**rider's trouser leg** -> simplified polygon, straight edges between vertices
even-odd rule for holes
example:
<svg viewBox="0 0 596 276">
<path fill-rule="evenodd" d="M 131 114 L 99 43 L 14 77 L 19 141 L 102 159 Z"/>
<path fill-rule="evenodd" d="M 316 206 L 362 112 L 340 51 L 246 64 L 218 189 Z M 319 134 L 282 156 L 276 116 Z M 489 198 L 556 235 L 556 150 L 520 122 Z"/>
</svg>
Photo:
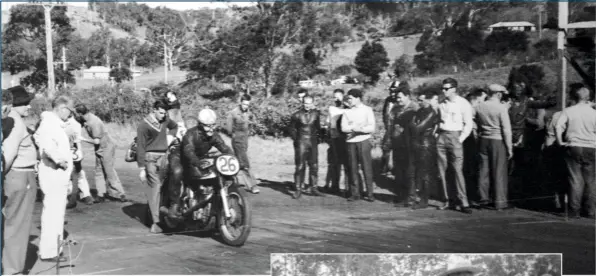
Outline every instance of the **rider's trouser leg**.
<svg viewBox="0 0 596 276">
<path fill-rule="evenodd" d="M 168 157 L 169 168 L 168 173 L 168 196 L 170 203 L 170 205 L 175 204 L 179 204 L 181 194 L 183 186 L 183 169 L 181 161 L 181 153 L 179 147 L 171 151 Z"/>
<path fill-rule="evenodd" d="M 316 192 L 318 188 L 318 150 L 316 141 L 310 141 L 308 149 L 307 154 L 306 156 L 309 168 L 309 183 L 314 192 Z"/>
<path fill-rule="evenodd" d="M 306 167 L 305 166 L 306 158 L 306 154 L 307 147 L 303 141 L 298 140 L 294 142 L 295 160 L 295 168 L 294 181 L 296 189 L 297 195 L 299 195 L 303 186 L 305 174 Z"/>
</svg>

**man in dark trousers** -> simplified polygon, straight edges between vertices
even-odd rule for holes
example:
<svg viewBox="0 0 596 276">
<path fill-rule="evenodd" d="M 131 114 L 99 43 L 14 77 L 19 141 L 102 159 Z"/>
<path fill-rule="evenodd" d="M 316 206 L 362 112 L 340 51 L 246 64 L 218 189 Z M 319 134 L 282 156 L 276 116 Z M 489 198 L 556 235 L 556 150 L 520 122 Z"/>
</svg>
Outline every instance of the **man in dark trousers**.
<svg viewBox="0 0 596 276">
<path fill-rule="evenodd" d="M 257 186 L 257 183 L 250 169 L 250 164 L 247 153 L 248 147 L 248 140 L 250 132 L 249 128 L 252 120 L 252 115 L 249 109 L 251 98 L 247 93 L 241 96 L 239 107 L 235 108 L 228 114 L 227 125 L 226 124 L 228 134 L 232 136 L 232 146 L 239 161 L 240 169 L 239 178 L 245 179 L 246 186 L 253 194 L 257 194 L 260 192 Z"/>
<path fill-rule="evenodd" d="M 397 97 L 398 87 L 400 83 L 399 81 L 393 81 L 389 87 L 389 96 L 385 99 L 382 112 L 383 120 L 384 125 L 386 130 L 385 134 L 383 138 L 382 151 L 382 174 L 387 174 L 390 172 L 389 163 L 391 155 L 392 149 L 393 151 L 391 140 L 390 125 L 389 127 L 391 114 L 393 108 L 397 102 Z"/>
<path fill-rule="evenodd" d="M 564 157 L 568 172 L 567 174 L 570 187 L 569 192 L 569 216 L 572 218 L 578 218 L 582 215 L 593 220 L 595 219 L 596 209 L 596 109 L 594 110 L 590 101 L 590 92 L 587 88 L 580 85 L 574 84 L 570 94 L 575 100 L 576 104 L 563 110 L 556 124 L 556 137 L 558 144 L 562 146 L 566 152 Z M 581 214 L 583 208 L 585 213 Z"/>
<path fill-rule="evenodd" d="M 412 206 L 415 201 L 415 186 L 412 186 L 413 182 L 411 180 L 413 176 L 412 170 L 411 145 L 411 122 L 419 107 L 418 104 L 410 99 L 410 91 L 404 89 L 397 92 L 397 104 L 392 110 L 390 118 L 389 131 L 391 138 L 394 155 L 393 155 L 395 182 L 394 191 L 398 198 L 403 191 L 409 194 L 405 204 L 406 208 Z"/>
<path fill-rule="evenodd" d="M 302 99 L 303 103 L 303 108 L 292 115 L 290 125 L 290 133 L 294 142 L 295 160 L 296 167 L 294 175 L 296 190 L 293 196 L 296 200 L 300 197 L 304 183 L 305 172 L 307 162 L 309 169 L 309 179 L 311 187 L 311 194 L 319 196 L 323 195 L 318 190 L 318 143 L 321 130 L 320 121 L 320 112 L 315 107 L 313 96 L 306 96 Z"/>
<path fill-rule="evenodd" d="M 11 133 L 3 142 L 2 152 L 6 162 L 2 171 L 5 176 L 2 186 L 6 200 L 3 204 L 3 212 L 4 218 L 2 263 L 3 269 L 2 274 L 10 275 L 24 272 L 30 233 L 33 220 L 33 213 L 38 184 L 36 178 L 35 166 L 38 161 L 38 152 L 31 131 L 27 128 L 24 118 L 28 116 L 31 107 L 30 103 L 35 95 L 29 94 L 22 85 L 7 89 L 13 95 L 13 106 L 8 116 L 15 122 Z"/>
<path fill-rule="evenodd" d="M 501 104 L 501 98 L 507 92 L 504 86 L 496 84 L 490 84 L 488 94 L 488 100 L 477 105 L 476 108 L 476 120 L 478 128 L 478 135 L 479 139 L 478 143 L 479 163 L 478 186 L 480 198 L 480 205 L 486 205 L 490 202 L 489 193 L 490 187 L 493 186 L 495 197 L 494 203 L 497 210 L 501 210 L 508 207 L 508 160 L 513 156 L 512 133 L 511 124 L 507 107 Z"/>
<path fill-rule="evenodd" d="M 334 90 L 334 104 L 329 107 L 328 111 L 329 113 L 327 117 L 327 125 L 329 133 L 329 145 L 328 158 L 329 162 L 327 182 L 326 185 L 331 181 L 329 192 L 336 193 L 340 193 L 340 184 L 341 168 L 344 168 L 345 176 L 346 180 L 348 177 L 346 149 L 346 137 L 340 130 L 339 125 L 340 119 L 344 111 L 346 110 L 344 104 L 344 92 L 341 88 Z M 345 186 L 345 191 L 349 190 L 349 187 Z"/>
<path fill-rule="evenodd" d="M 436 140 L 435 135 L 436 127 L 439 121 L 438 113 L 434 109 L 431 104 L 431 100 L 434 96 L 432 91 L 418 96 L 418 100 L 420 107 L 414 115 L 411 126 L 412 136 L 411 145 L 412 149 L 411 156 L 411 162 L 414 167 L 412 170 L 414 176 L 409 180 L 413 182 L 411 186 L 418 190 L 418 194 L 420 201 L 414 204 L 413 209 L 422 209 L 427 208 L 431 189 L 435 188 L 438 172 L 436 166 L 432 165 L 436 162 Z"/>
<path fill-rule="evenodd" d="M 168 147 L 167 138 L 168 131 L 178 127 L 177 123 L 167 117 L 168 104 L 163 101 L 156 101 L 153 106 L 153 112 L 148 115 L 139 125 L 137 129 L 137 161 L 140 171 L 139 176 L 142 182 L 146 182 L 148 186 L 146 189 L 146 194 L 150 211 L 152 216 L 153 223 L 149 232 L 156 233 L 161 233 L 162 229 L 157 225 L 160 221 L 159 214 L 159 207 L 161 196 L 162 176 L 161 174 L 166 168 L 167 163 L 165 158 Z"/>
<path fill-rule="evenodd" d="M 350 89 L 347 95 L 349 102 L 351 108 L 345 111 L 341 119 L 341 131 L 346 133 L 346 137 L 350 177 L 349 181 L 352 185 L 351 190 L 351 195 L 348 201 L 353 201 L 360 200 L 360 193 L 362 184 L 358 168 L 361 165 L 364 173 L 364 181 L 366 184 L 368 196 L 367 201 L 371 202 L 375 202 L 374 194 L 372 160 L 372 144 L 370 140 L 375 129 L 375 122 L 374 113 L 371 107 L 367 106 L 362 103 L 363 92 L 358 89 Z"/>
</svg>

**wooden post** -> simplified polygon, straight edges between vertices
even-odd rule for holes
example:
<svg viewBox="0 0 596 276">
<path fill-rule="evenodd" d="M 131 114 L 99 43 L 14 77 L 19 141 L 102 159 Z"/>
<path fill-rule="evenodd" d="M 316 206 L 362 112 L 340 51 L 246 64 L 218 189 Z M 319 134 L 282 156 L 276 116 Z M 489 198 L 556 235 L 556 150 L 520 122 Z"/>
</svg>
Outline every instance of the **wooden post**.
<svg viewBox="0 0 596 276">
<path fill-rule="evenodd" d="M 166 36 L 165 32 L 164 30 L 163 36 L 164 40 L 163 44 L 164 50 L 164 78 L 165 76 L 164 82 L 167 83 L 168 81 L 168 68 L 167 57 L 167 53 Z"/>
<path fill-rule="evenodd" d="M 565 108 L 566 104 L 566 91 L 567 69 L 567 63 L 564 55 L 565 51 L 566 33 L 568 21 L 568 2 L 559 1 L 558 4 L 558 38 L 557 42 L 558 56 L 560 65 L 559 70 L 558 88 L 559 92 L 558 95 L 557 100 L 559 104 L 558 108 L 561 110 Z"/>
</svg>

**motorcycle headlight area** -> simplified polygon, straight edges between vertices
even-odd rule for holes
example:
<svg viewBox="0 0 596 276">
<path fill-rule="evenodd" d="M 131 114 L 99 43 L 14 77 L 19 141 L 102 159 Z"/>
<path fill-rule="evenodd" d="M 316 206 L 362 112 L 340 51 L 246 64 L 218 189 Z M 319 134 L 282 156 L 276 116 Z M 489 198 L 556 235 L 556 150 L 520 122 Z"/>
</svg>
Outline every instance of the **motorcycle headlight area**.
<svg viewBox="0 0 596 276">
<path fill-rule="evenodd" d="M 223 155 L 219 157 L 218 157 L 216 161 L 216 167 L 217 171 L 223 175 L 230 176 L 234 175 L 238 173 L 240 169 L 238 160 L 235 156 L 229 155 Z"/>
</svg>

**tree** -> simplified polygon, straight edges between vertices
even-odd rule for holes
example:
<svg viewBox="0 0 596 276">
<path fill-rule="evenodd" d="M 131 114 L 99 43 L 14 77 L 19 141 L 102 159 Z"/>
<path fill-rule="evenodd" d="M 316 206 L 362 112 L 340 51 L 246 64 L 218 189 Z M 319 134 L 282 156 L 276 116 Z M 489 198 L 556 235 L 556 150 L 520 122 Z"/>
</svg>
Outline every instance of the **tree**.
<svg viewBox="0 0 596 276">
<path fill-rule="evenodd" d="M 164 7 L 159 7 L 155 9 L 152 9 L 150 13 L 147 17 L 148 28 L 146 34 L 147 35 L 146 39 L 161 49 L 159 53 L 163 59 L 164 51 L 163 47 L 165 43 L 166 50 L 165 52 L 167 63 L 167 68 L 164 70 L 172 70 L 174 65 L 178 62 L 178 58 L 183 51 L 185 51 L 186 43 L 188 40 L 187 32 L 191 30 L 187 29 L 186 23 L 178 12 Z"/>
<path fill-rule="evenodd" d="M 387 53 L 382 44 L 377 41 L 371 43 L 367 40 L 357 54 L 354 63 L 357 70 L 364 75 L 370 77 L 371 83 L 375 84 L 379 79 L 379 74 L 385 70 L 389 63 L 389 59 L 387 57 Z"/>
<path fill-rule="evenodd" d="M 114 79 L 117 83 L 121 83 L 124 81 L 128 81 L 132 79 L 132 72 L 127 67 L 124 67 L 120 68 L 115 68 L 111 70 L 110 71 L 110 78 L 114 78 Z"/>
<path fill-rule="evenodd" d="M 518 52 L 523 52 L 527 51 L 529 43 L 528 35 L 524 32 L 506 30 L 500 31 L 494 31 L 486 38 L 485 43 L 487 51 L 495 54 L 499 56 L 503 56 L 508 53 L 517 51 Z"/>
<path fill-rule="evenodd" d="M 46 52 L 44 8 L 40 6 L 22 5 L 16 5 L 10 8 L 10 19 L 2 35 L 3 55 L 3 63 L 9 66 L 3 66 L 3 70 L 8 70 L 13 74 L 34 68 L 31 61 L 41 58 L 45 59 Z M 63 6 L 56 6 L 51 11 L 50 15 L 52 23 L 52 29 L 53 33 L 52 37 L 54 42 L 53 46 L 57 48 L 68 45 L 70 37 L 74 30 L 70 24 L 70 21 L 66 14 L 67 8 Z M 5 54 L 6 49 L 8 50 Z"/>
<path fill-rule="evenodd" d="M 35 61 L 35 68 L 34 72 L 28 75 L 21 80 L 21 83 L 25 86 L 32 86 L 35 90 L 39 90 L 47 86 L 48 78 L 46 58 L 40 58 Z M 60 68 L 55 70 L 55 84 L 61 84 L 64 82 L 72 84 L 76 83 L 73 75 L 69 70 L 65 71 Z"/>
<path fill-rule="evenodd" d="M 396 59 L 393 65 L 394 71 L 395 76 L 409 78 L 409 77 L 414 70 L 414 65 L 413 67 L 412 61 L 410 57 L 404 54 L 405 55 L 403 55 Z"/>
<path fill-rule="evenodd" d="M 130 70 L 126 67 L 121 67 L 123 68 L 113 68 L 110 72 L 109 74 L 110 78 L 115 78 L 113 79 L 117 82 L 115 83 L 121 83 L 124 81 L 128 81 L 132 79 L 132 74 Z"/>
</svg>

